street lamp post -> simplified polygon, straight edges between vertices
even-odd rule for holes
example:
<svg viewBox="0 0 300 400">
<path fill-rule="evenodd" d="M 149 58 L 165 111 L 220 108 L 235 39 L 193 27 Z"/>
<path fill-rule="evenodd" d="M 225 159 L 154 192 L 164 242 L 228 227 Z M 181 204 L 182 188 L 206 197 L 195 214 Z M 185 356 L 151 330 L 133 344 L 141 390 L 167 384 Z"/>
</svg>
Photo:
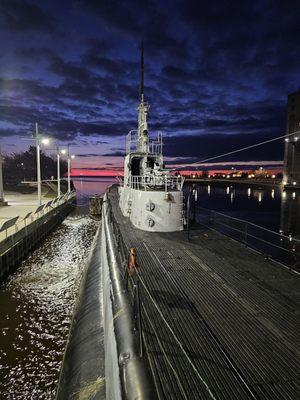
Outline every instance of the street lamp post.
<svg viewBox="0 0 300 400">
<path fill-rule="evenodd" d="M 41 139 L 38 129 L 38 123 L 35 123 L 35 139 L 36 143 L 37 161 L 37 185 L 38 199 L 38 203 L 39 207 L 42 203 L 41 188 L 41 173 L 40 154 L 40 147 L 41 143 L 46 144 L 50 143 L 48 138 L 45 138 Z"/>
<path fill-rule="evenodd" d="M 60 197 L 60 192 L 61 194 L 60 187 L 60 156 L 59 149 L 57 146 L 57 197 Z"/>
<path fill-rule="evenodd" d="M 4 198 L 3 181 L 3 169 L 2 171 L 3 160 L 1 152 L 0 153 L 0 204 L 4 202 Z"/>
<path fill-rule="evenodd" d="M 68 171 L 68 193 L 70 193 L 71 189 L 70 175 L 71 163 L 69 148 L 69 145 L 68 148 L 68 159 L 67 161 L 68 165 L 67 163 Z"/>
<path fill-rule="evenodd" d="M 68 150 L 61 150 L 62 155 L 63 154 L 67 154 L 67 177 L 68 189 L 68 193 L 72 192 L 71 191 L 71 181 L 70 177 L 71 169 L 71 159 L 74 159 L 75 157 L 75 155 L 70 155 L 70 149 L 68 144 L 67 149 Z"/>
<path fill-rule="evenodd" d="M 38 129 L 38 123 L 35 123 L 35 136 L 36 142 L 37 160 L 37 183 L 38 201 L 38 206 L 42 205 L 41 204 L 41 176 L 40 157 L 40 143 Z"/>
<path fill-rule="evenodd" d="M 71 167 L 71 159 L 74 159 L 75 157 L 75 155 L 70 155 L 69 148 L 68 146 L 68 193 L 72 192 L 71 191 L 71 181 L 70 177 Z"/>
</svg>

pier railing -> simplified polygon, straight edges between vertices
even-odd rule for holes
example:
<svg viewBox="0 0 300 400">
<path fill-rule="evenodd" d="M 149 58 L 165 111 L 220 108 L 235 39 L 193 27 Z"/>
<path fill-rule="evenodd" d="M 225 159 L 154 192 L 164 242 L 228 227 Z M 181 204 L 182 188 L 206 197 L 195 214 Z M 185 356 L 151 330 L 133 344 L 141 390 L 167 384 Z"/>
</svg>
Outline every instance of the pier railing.
<svg viewBox="0 0 300 400">
<path fill-rule="evenodd" d="M 37 220 L 55 208 L 77 196 L 74 190 L 69 193 L 66 193 L 56 198 L 45 203 L 38 207 L 34 210 L 26 214 L 25 217 L 21 217 L 17 216 L 7 220 L 0 225 L 0 242 L 5 239 L 9 236 L 19 231 L 20 229 L 25 228 L 30 224 Z"/>
<path fill-rule="evenodd" d="M 243 243 L 248 246 L 264 254 L 266 258 L 270 257 L 294 269 L 300 270 L 300 241 L 290 235 L 285 235 L 281 232 L 277 233 L 268 229 L 250 222 L 236 218 L 230 216 L 216 211 L 197 206 L 196 205 L 194 216 L 197 222 L 203 225 L 216 230 Z"/>
</svg>

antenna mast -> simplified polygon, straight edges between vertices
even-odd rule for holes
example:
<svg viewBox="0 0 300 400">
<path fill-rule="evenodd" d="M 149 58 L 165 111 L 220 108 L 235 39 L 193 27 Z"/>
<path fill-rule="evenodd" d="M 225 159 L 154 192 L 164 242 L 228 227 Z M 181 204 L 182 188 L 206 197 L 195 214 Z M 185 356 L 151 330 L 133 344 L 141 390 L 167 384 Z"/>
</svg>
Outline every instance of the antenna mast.
<svg viewBox="0 0 300 400">
<path fill-rule="evenodd" d="M 141 43 L 141 75 L 140 88 L 140 92 L 141 102 L 145 101 L 144 100 L 144 53 L 143 40 Z"/>
</svg>

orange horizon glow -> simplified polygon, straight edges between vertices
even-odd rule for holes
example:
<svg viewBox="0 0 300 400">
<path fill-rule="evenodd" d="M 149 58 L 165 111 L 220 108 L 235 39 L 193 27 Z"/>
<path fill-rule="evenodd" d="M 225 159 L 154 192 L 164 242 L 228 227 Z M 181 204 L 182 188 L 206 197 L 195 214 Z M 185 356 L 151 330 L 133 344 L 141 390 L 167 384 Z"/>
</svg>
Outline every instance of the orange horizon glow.
<svg viewBox="0 0 300 400">
<path fill-rule="evenodd" d="M 124 176 L 123 169 L 119 168 L 120 169 L 110 169 L 96 170 L 90 169 L 72 168 L 71 171 L 70 176 L 73 177 L 122 177 Z M 204 172 L 213 176 L 215 174 L 232 174 L 234 170 L 230 169 L 211 169 Z M 176 170 L 172 172 L 177 172 L 184 176 L 191 175 L 202 175 L 203 171 L 199 170 Z M 263 168 L 269 174 L 273 174 L 282 173 L 284 169 L 276 167 L 278 168 Z M 236 168 L 235 171 L 239 171 L 247 173 L 255 170 L 254 168 L 240 169 Z"/>
<path fill-rule="evenodd" d="M 78 177 L 82 176 L 87 177 L 114 177 L 118 176 L 122 177 L 123 175 L 123 170 L 118 171 L 113 169 L 99 170 L 86 169 L 74 168 L 75 169 L 71 169 L 70 176 L 73 177 Z"/>
</svg>

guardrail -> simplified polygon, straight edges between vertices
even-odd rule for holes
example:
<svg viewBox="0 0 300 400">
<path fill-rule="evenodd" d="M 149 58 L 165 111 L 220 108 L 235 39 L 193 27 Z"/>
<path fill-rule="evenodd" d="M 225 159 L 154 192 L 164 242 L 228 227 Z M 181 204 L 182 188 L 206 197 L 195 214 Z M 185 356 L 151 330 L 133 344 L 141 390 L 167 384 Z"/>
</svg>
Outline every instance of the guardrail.
<svg viewBox="0 0 300 400">
<path fill-rule="evenodd" d="M 146 191 L 159 190 L 164 190 L 165 192 L 177 190 L 179 191 L 182 190 L 183 185 L 184 181 L 184 177 L 171 175 L 169 174 L 163 173 L 158 175 L 153 174 L 138 176 L 134 176 L 130 175 L 128 178 L 128 185 L 133 189 L 142 190 Z"/>
<path fill-rule="evenodd" d="M 119 370 L 119 374 L 123 397 L 122 398 L 130 400 L 136 399 L 145 400 L 154 400 L 157 398 L 152 377 L 149 373 L 146 360 L 143 356 L 142 323 L 141 314 L 141 304 L 139 286 L 137 282 L 133 277 L 126 282 L 126 272 L 128 265 L 128 251 L 112 211 L 110 202 L 106 194 L 103 204 L 102 225 L 106 243 L 105 250 L 109 272 L 110 291 L 112 312 L 111 319 L 113 320 L 105 324 L 105 329 L 106 341 L 111 339 L 106 337 L 111 332 L 107 330 L 112 322 L 114 326 L 114 333 L 117 349 L 117 363 Z M 109 365 L 113 365 L 115 361 L 108 358 L 112 356 L 112 351 L 106 358 Z M 129 287 L 125 284 L 129 282 L 133 284 Z M 116 385 L 112 380 L 109 385 Z M 104 274 L 107 272 L 104 264 Z M 113 391 L 109 386 L 108 391 Z"/>
<path fill-rule="evenodd" d="M 225 214 L 196 205 L 195 218 L 197 222 L 210 228 L 212 228 L 228 236 L 245 244 L 245 245 L 257 250 L 265 255 L 265 257 L 269 257 L 286 265 L 291 268 L 300 270 L 300 241 L 290 235 L 284 235 L 282 232 L 278 233 L 263 227 L 247 221 L 229 216 Z"/>
<path fill-rule="evenodd" d="M 135 267 L 135 273 L 132 275 L 129 274 L 128 267 L 129 252 L 125 244 L 124 240 L 117 222 L 112 212 L 110 204 L 109 207 L 109 217 L 117 246 L 117 250 L 121 260 L 123 271 L 122 269 L 123 278 L 125 282 L 126 290 L 129 291 L 132 301 L 133 313 L 135 324 L 135 328 L 138 332 L 139 342 L 139 353 L 140 357 L 143 357 L 143 343 L 142 334 L 143 336 L 142 327 L 141 302 L 141 295 L 139 281 L 139 272 Z"/>
<path fill-rule="evenodd" d="M 136 130 L 132 130 L 127 134 L 126 141 L 126 154 L 128 154 L 132 152 L 137 151 L 138 147 L 138 135 Z M 148 146 L 148 153 L 158 155 L 162 154 L 162 144 L 163 146 L 162 137 L 162 132 L 159 131 L 157 134 L 157 140 L 149 139 Z"/>
<path fill-rule="evenodd" d="M 28 226 L 31 223 L 35 221 L 46 214 L 53 209 L 68 201 L 76 196 L 76 191 L 71 191 L 70 193 L 66 193 L 36 208 L 36 210 L 30 212 L 23 217 L 16 216 L 16 217 L 10 219 L 5 221 L 0 228 L 0 241 L 17 232 L 21 229 Z M 3 232 L 3 237 L 1 237 L 2 235 Z"/>
<path fill-rule="evenodd" d="M 25 259 L 50 232 L 57 227 L 70 212 L 73 208 L 73 198 L 75 194 L 74 192 L 53 200 L 39 207 L 33 212 L 28 213 L 25 217 L 18 222 L 19 216 L 4 222 L 1 228 L 3 237 L 0 241 L 0 282 L 19 266 L 21 261 Z"/>
</svg>

